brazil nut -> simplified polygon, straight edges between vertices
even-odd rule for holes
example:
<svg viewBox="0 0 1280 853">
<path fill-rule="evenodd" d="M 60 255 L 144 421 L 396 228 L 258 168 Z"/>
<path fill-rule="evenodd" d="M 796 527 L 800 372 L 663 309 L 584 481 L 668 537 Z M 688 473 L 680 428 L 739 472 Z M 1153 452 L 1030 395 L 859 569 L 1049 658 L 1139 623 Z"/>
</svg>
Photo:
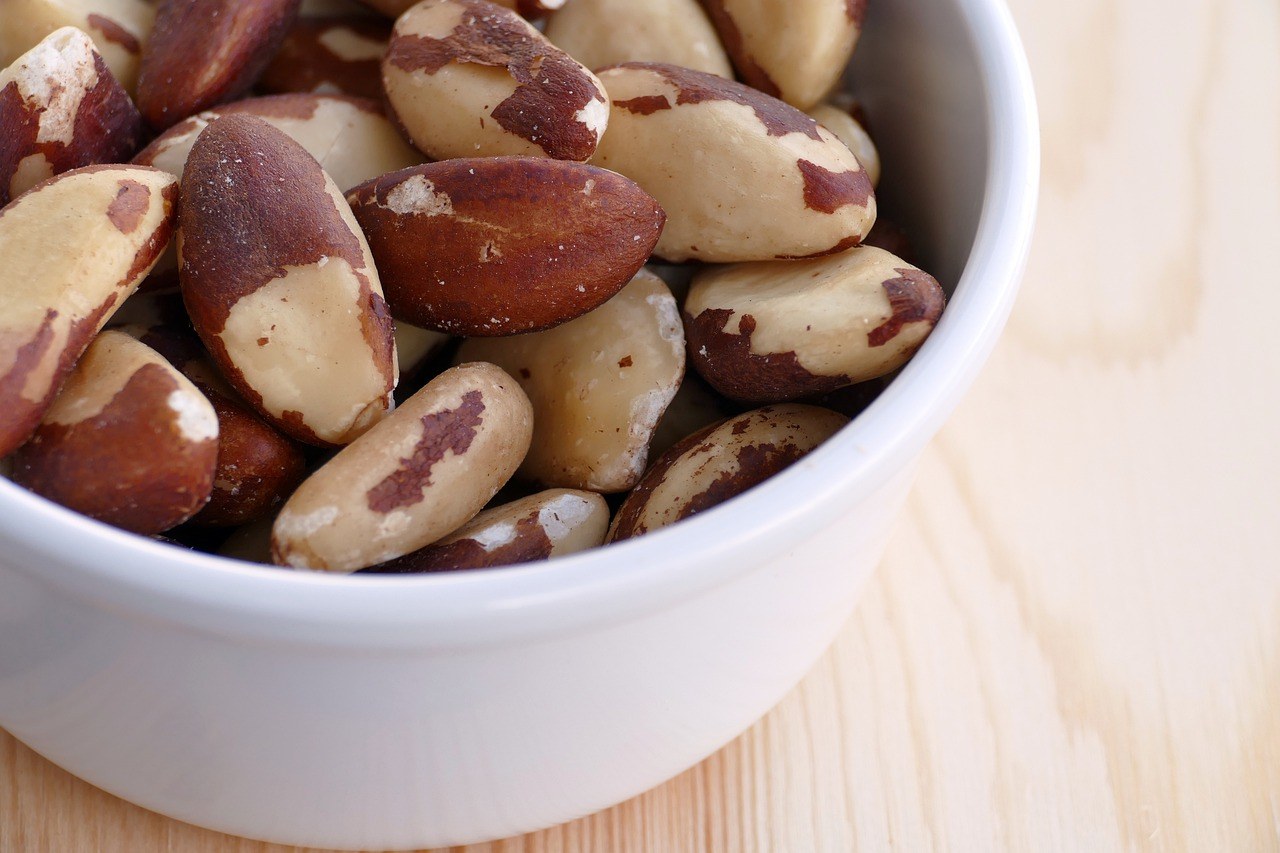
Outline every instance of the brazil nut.
<svg viewBox="0 0 1280 853">
<path fill-rule="evenodd" d="M 648 61 L 674 64 L 732 79 L 733 71 L 715 30 L 697 0 L 650 0 L 642 4 L 631 0 L 584 0 L 571 3 L 550 19 L 545 32 L 549 40 L 589 68 L 598 68 L 631 61 Z"/>
<path fill-rule="evenodd" d="M 137 82 L 143 46 L 153 27 L 155 12 L 152 5 L 142 0 L 5 0 L 0 18 L 0 66 L 5 66 L 59 28 L 69 26 L 79 28 L 91 37 L 109 69 L 127 91 L 133 92 Z"/>
<path fill-rule="evenodd" d="M 343 94 L 377 100 L 382 98 L 381 60 L 385 53 L 391 26 L 378 18 L 363 16 L 337 16 L 315 17 L 301 17 L 285 37 L 278 51 L 257 82 L 260 90 L 273 93 L 301 92 Z"/>
</svg>

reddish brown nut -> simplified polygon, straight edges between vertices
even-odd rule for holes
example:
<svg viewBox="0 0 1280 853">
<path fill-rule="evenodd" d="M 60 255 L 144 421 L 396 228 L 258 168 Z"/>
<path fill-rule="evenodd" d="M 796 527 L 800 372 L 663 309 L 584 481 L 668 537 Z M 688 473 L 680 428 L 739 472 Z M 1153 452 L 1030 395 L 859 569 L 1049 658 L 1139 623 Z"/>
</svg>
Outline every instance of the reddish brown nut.
<svg viewBox="0 0 1280 853">
<path fill-rule="evenodd" d="M 285 38 L 279 50 L 260 78 L 258 85 L 262 91 L 280 93 L 303 92 L 344 94 L 378 100 L 383 97 L 381 62 L 390 36 L 391 26 L 378 18 L 345 16 L 341 17 L 301 17 Z"/>
<path fill-rule="evenodd" d="M 215 121 L 199 136 L 184 170 L 179 249 L 183 296 L 194 326 L 219 367 L 238 393 L 280 430 L 299 440 L 324 446 L 349 443 L 388 413 L 397 375 L 392 325 L 365 240 L 335 184 L 304 149 L 261 119 L 234 114 Z"/>
<path fill-rule="evenodd" d="M 178 185 L 171 176 L 157 170 L 133 166 L 92 166 L 68 172 L 42 183 L 0 210 L 0 373 L 0 457 L 8 454 L 29 437 L 80 355 L 117 306 L 133 292 L 155 262 L 170 237 Z"/>
<path fill-rule="evenodd" d="M 398 18 L 383 66 L 383 78 L 389 104 L 414 144 L 433 159 L 474 156 L 525 155 L 586 162 L 594 153 L 610 117 L 607 99 L 599 80 L 515 13 L 485 0 L 424 0 Z"/>
<path fill-rule="evenodd" d="M 138 88 L 138 105 L 145 119 L 156 129 L 164 129 L 193 114 L 240 95 L 252 85 L 276 51 L 297 14 L 299 0 L 163 0 L 157 11 L 155 25 L 143 50 Z"/>
<path fill-rule="evenodd" d="M 274 522 L 273 555 L 278 564 L 299 568 L 350 572 L 399 557 L 435 542 L 475 516 L 508 480 L 529 447 L 532 428 L 531 404 L 512 378 L 493 365 L 476 363 L 456 367 L 435 378 L 387 418 L 320 468 L 297 489 Z"/>
<path fill-rule="evenodd" d="M 661 234 L 665 216 L 654 200 L 630 180 L 593 166 L 537 158 L 456 159 L 402 170 L 358 186 L 348 197 L 356 217 L 364 229 L 384 283 L 393 315 L 416 325 L 467 336 L 507 335 L 549 328 L 586 313 L 616 294 L 645 262 Z"/>
<path fill-rule="evenodd" d="M 654 464 L 617 512 L 607 538 L 612 543 L 650 532 L 721 504 L 789 467 L 848 423 L 847 417 L 811 405 L 783 404 L 759 409 L 706 428 L 676 444 Z"/>
<path fill-rule="evenodd" d="M 372 574 L 424 573 L 497 567 L 545 560 L 601 546 L 608 527 L 610 515 L 606 501 L 596 492 L 552 489 L 481 512 L 472 520 L 440 541 L 399 558 L 361 571 Z"/>
<path fill-rule="evenodd" d="M 690 360 L 700 375 L 725 396 L 748 402 L 778 402 L 826 392 L 884 375 L 903 365 L 918 349 L 939 319 L 946 298 L 935 278 L 881 249 L 863 246 L 831 257 L 788 263 L 766 262 L 709 268 L 696 276 L 684 306 Z"/>
<path fill-rule="evenodd" d="M 142 119 L 127 94 L 115 79 L 89 37 L 79 29 L 65 27 L 55 31 L 0 73 L 0 201 L 0 207 L 41 181 L 68 170 L 91 164 L 127 160 L 137 149 L 142 133 Z"/>
<path fill-rule="evenodd" d="M 14 455 L 14 480 L 18 483 L 54 501 L 98 520 L 144 535 L 157 534 L 187 520 L 207 502 L 212 486 L 218 448 L 218 421 L 211 406 L 198 390 L 162 357 L 126 334 L 107 330 L 91 344 L 29 442 Z"/>
<path fill-rule="evenodd" d="M 134 92 L 143 44 L 152 28 L 155 14 L 151 5 L 143 0 L 5 0 L 0 5 L 0 66 L 8 65 L 48 35 L 62 27 L 71 26 L 86 32 L 92 39 L 112 73 L 128 92 Z"/>
</svg>

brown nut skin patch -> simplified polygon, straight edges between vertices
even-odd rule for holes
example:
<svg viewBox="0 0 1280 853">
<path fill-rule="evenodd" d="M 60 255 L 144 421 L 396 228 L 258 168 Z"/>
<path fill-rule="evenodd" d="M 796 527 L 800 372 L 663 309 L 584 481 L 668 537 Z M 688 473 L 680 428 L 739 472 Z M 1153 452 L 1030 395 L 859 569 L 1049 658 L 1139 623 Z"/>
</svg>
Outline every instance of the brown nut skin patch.
<svg viewBox="0 0 1280 853">
<path fill-rule="evenodd" d="M 177 197 L 177 181 L 161 171 L 135 166 L 91 166 L 67 172 L 39 184 L 0 211 L 0 339 L 0 457 L 9 454 L 29 437 L 87 345 L 119 305 L 137 288 L 170 240 Z M 122 220 L 121 204 L 134 212 Z"/>
<path fill-rule="evenodd" d="M 397 408 L 394 413 L 340 452 L 306 480 L 287 502 L 274 523 L 273 558 L 278 565 L 348 573 L 394 559 L 434 543 L 474 517 L 508 480 L 529 448 L 532 432 L 532 408 L 518 384 L 502 370 L 490 364 L 472 363 L 446 370 Z"/>
<path fill-rule="evenodd" d="M 214 121 L 199 137 L 184 168 L 179 254 L 182 291 L 192 323 L 214 360 L 237 392 L 283 433 L 304 442 L 324 446 L 346 444 L 386 415 L 398 376 L 392 324 L 364 237 L 332 180 L 303 148 L 260 118 L 232 114 Z"/>
<path fill-rule="evenodd" d="M 136 85 L 142 46 L 152 28 L 155 14 L 151 4 L 140 0 L 4 0 L 0 5 L 0 67 L 7 66 L 47 36 L 62 27 L 74 27 L 86 33 L 94 42 L 109 69 L 126 91 L 133 92 Z"/>
<path fill-rule="evenodd" d="M 610 513 L 605 500 L 597 493 L 562 489 L 552 489 L 483 511 L 456 531 L 438 542 L 394 560 L 361 570 L 360 574 L 392 574 L 427 573 L 497 567 L 545 560 L 602 545 L 609 523 Z"/>
<path fill-rule="evenodd" d="M 644 264 L 660 236 L 666 216 L 656 202 L 634 183 L 620 175 L 587 165 L 529 157 L 454 159 L 399 171 L 363 184 L 347 196 L 369 242 L 394 316 L 418 326 L 471 337 L 510 335 L 550 328 L 596 308 L 618 292 Z"/>
<path fill-rule="evenodd" d="M 151 127 L 162 130 L 195 113 L 234 98 L 248 90 L 274 54 L 295 20 L 300 0 L 163 0 L 158 7 L 154 28 L 143 49 L 137 99 L 140 111 Z"/>
<path fill-rule="evenodd" d="M 383 97 L 381 63 L 391 32 L 390 24 L 376 18 L 349 16 L 301 17 L 285 38 L 278 51 L 259 79 L 258 88 L 264 92 L 279 93 L 303 92 L 341 94 L 377 100 Z"/>
<path fill-rule="evenodd" d="M 614 542 L 644 534 L 717 506 L 766 480 L 793 464 L 848 423 L 848 419 L 834 412 L 808 405 L 783 404 L 755 410 L 707 427 L 674 445 L 652 466 L 616 513 L 606 541 Z"/>
<path fill-rule="evenodd" d="M 194 386 L 158 354 L 122 332 L 103 332 L 88 349 L 31 439 L 14 456 L 14 481 L 43 496 L 100 521 L 143 535 L 156 534 L 176 526 L 197 512 L 207 501 L 212 487 L 218 449 L 218 422 L 211 406 Z"/>
<path fill-rule="evenodd" d="M 69 26 L 55 31 L 0 73 L 0 168 L 0 207 L 39 182 L 60 173 L 89 164 L 126 161 L 137 149 L 144 131 L 141 116 L 86 34 Z"/>
</svg>

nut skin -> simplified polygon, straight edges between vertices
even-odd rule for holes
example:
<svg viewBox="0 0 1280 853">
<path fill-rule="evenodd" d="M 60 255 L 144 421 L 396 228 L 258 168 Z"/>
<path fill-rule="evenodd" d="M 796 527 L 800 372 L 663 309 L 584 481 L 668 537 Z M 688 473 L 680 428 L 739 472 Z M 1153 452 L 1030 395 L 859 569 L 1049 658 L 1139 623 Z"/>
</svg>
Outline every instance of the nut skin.
<svg viewBox="0 0 1280 853">
<path fill-rule="evenodd" d="M 611 97 L 611 131 L 603 140 L 592 163 L 630 177 L 659 201 L 669 218 L 655 254 L 669 261 L 699 260 L 719 263 L 810 257 L 842 251 L 858 244 L 874 224 L 876 205 L 870 180 L 851 150 L 809 116 L 780 101 L 732 81 L 675 66 L 655 63 L 627 63 L 599 71 Z"/>
<path fill-rule="evenodd" d="M 795 404 L 782 404 L 758 409 L 707 427 L 671 447 L 649 470 L 616 513 L 606 541 L 615 542 L 648 533 L 719 505 L 789 467 L 849 422 L 844 416 L 819 407 Z"/>
<path fill-rule="evenodd" d="M 593 156 L 609 121 L 608 99 L 598 79 L 514 12 L 486 0 L 424 0 L 398 18 L 382 68 L 388 105 L 412 142 L 432 159 L 478 156 L 526 155 L 584 162 Z"/>
<path fill-rule="evenodd" d="M 525 18 L 532 19 L 540 18 L 564 6 L 567 0 L 495 0 L 496 5 L 516 11 Z M 388 17 L 397 18 L 410 8 L 417 4 L 420 0 L 360 0 L 367 6 L 380 12 Z"/>
<path fill-rule="evenodd" d="M 390 36 L 391 26 L 377 18 L 352 16 L 327 16 L 323 17 L 301 17 L 283 40 L 280 48 L 258 81 L 258 88 L 265 92 L 278 93 L 302 92 L 343 94 L 376 100 L 383 98 L 381 63 Z"/>
<path fill-rule="evenodd" d="M 831 391 L 885 375 L 903 365 L 914 354 L 937 323 L 945 303 L 945 294 L 935 278 L 881 249 L 864 246 L 830 257 L 789 263 L 765 262 L 718 267 L 697 274 L 683 308 L 691 364 L 710 385 L 729 398 L 750 403 L 778 402 Z"/>
<path fill-rule="evenodd" d="M 361 570 L 360 574 L 391 574 L 424 573 L 497 567 L 540 561 L 601 546 L 609 524 L 610 514 L 605 500 L 596 492 L 552 489 L 483 511 L 456 531 L 438 542 L 394 560 Z"/>
<path fill-rule="evenodd" d="M 547 38 L 590 69 L 632 61 L 645 61 L 670 63 L 733 80 L 733 70 L 714 28 L 697 0 L 650 0 L 642 4 L 631 0 L 589 0 L 570 3 L 549 20 L 546 29 Z"/>
<path fill-rule="evenodd" d="M 273 559 L 278 565 L 348 573 L 400 557 L 441 539 L 474 517 L 508 480 L 529 448 L 532 431 L 532 408 L 515 380 L 492 364 L 474 363 L 452 368 L 431 381 L 387 418 L 330 460 L 302 484 L 281 510 L 273 529 Z"/>
<path fill-rule="evenodd" d="M 587 165 L 527 157 L 455 159 L 399 171 L 363 184 L 347 196 L 365 233 L 384 283 L 393 316 L 415 325 L 466 336 L 508 335 L 550 328 L 592 310 L 617 293 L 644 264 L 662 232 L 665 215 L 653 198 L 623 176 Z"/>
<path fill-rule="evenodd" d="M 184 168 L 179 253 L 182 292 L 192 324 L 223 374 L 238 393 L 273 425 L 294 439 L 321 446 L 347 444 L 387 414 L 398 375 L 392 325 L 364 237 L 332 180 L 305 150 L 266 122 L 248 115 L 229 115 L 214 122 L 199 137 Z"/>
<path fill-rule="evenodd" d="M 0 211 L 0 350 L 0 457 L 12 452 L 30 436 L 83 351 L 118 306 L 137 288 L 171 238 L 178 183 L 162 171 L 134 166 L 91 166 L 67 172 L 39 184 Z"/>
<path fill-rule="evenodd" d="M 126 160 L 137 150 L 143 131 L 141 116 L 86 34 L 69 26 L 56 30 L 0 73 L 0 152 L 0 207 L 44 179 L 81 166 Z"/>
<path fill-rule="evenodd" d="M 8 65 L 48 35 L 62 27 L 72 26 L 90 35 L 111 72 L 126 90 L 132 93 L 136 88 L 143 45 L 153 27 L 155 12 L 151 5 L 143 0 L 95 0 L 85 3 L 62 0 L 4 0 L 0 21 L 0 67 Z"/>
<path fill-rule="evenodd" d="M 142 115 L 152 127 L 162 130 L 193 114 L 238 96 L 248 89 L 265 68 L 294 22 L 300 0 L 162 0 L 157 11 L 155 25 L 142 53 L 137 102 Z"/>
<path fill-rule="evenodd" d="M 218 420 L 206 398 L 160 355 L 124 333 L 107 330 L 92 342 L 30 441 L 14 456 L 14 481 L 79 513 L 142 535 L 158 534 L 185 521 L 207 503 L 212 486 L 218 450 Z"/>
</svg>

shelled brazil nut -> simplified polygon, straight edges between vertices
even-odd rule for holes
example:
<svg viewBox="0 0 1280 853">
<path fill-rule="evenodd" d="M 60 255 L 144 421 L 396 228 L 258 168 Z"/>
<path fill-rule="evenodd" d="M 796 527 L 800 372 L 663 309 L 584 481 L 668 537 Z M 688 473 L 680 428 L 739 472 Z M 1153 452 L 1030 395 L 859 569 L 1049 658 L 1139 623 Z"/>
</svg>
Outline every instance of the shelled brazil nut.
<svg viewBox="0 0 1280 853">
<path fill-rule="evenodd" d="M 381 63 L 390 35 L 390 25 L 379 18 L 366 16 L 305 16 L 300 16 L 283 40 L 279 50 L 258 81 L 259 90 L 274 93 L 293 92 L 343 94 L 377 100 L 382 99 Z"/>
<path fill-rule="evenodd" d="M 734 75 L 727 56 L 706 13 L 696 0 L 651 0 L 642 4 L 631 0 L 588 0 L 571 3 L 551 17 L 546 29 L 547 39 L 591 69 L 632 61 L 644 61 L 669 63 L 731 79 Z"/>
<path fill-rule="evenodd" d="M 6 0 L 0 18 L 0 66 L 7 65 L 57 29 L 68 26 L 75 27 L 85 32 L 91 37 L 112 73 L 128 91 L 133 92 L 137 83 L 143 47 L 153 27 L 155 12 L 152 5 L 142 0 Z"/>
</svg>

